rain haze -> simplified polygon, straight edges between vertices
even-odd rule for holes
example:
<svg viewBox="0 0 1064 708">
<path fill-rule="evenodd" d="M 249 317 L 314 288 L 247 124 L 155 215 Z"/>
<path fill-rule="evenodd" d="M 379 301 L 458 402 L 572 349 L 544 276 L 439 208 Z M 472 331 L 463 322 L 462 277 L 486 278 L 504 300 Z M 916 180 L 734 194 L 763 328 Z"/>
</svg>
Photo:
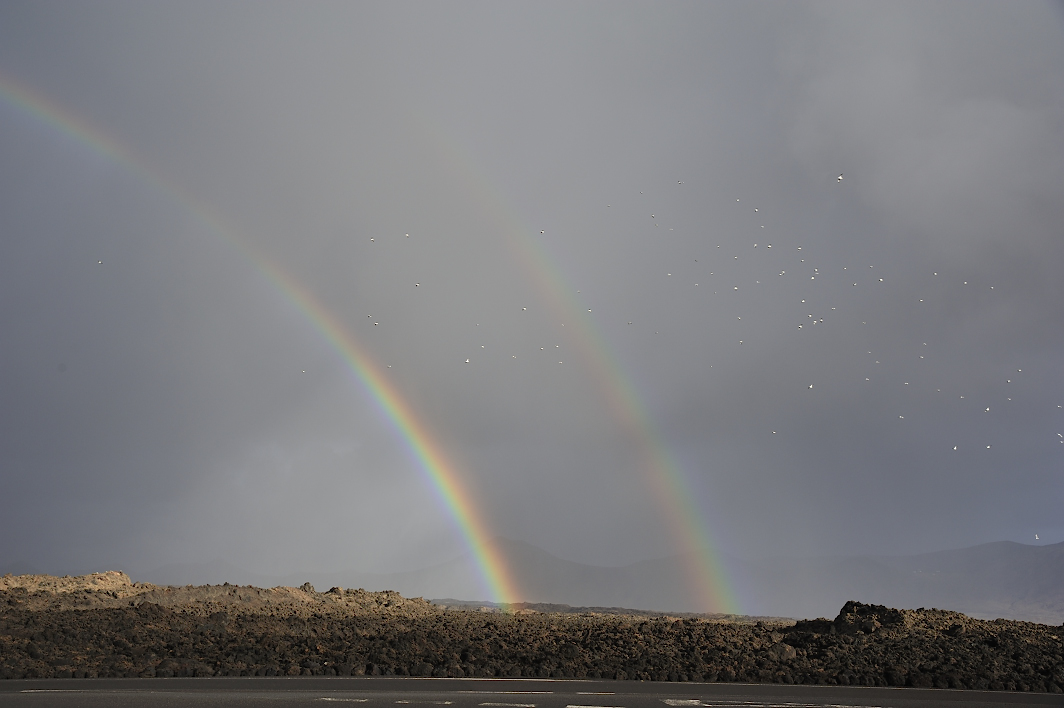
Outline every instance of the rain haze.
<svg viewBox="0 0 1064 708">
<path fill-rule="evenodd" d="M 736 564 L 848 556 L 905 556 L 1001 541 L 1043 546 L 1064 541 L 1064 8 L 1052 3 L 225 3 L 4 2 L 0 20 L 0 570 L 71 574 L 117 568 L 145 581 L 223 567 L 265 577 L 416 571 L 468 556 L 478 571 L 452 591 L 471 599 L 566 601 L 563 590 L 532 597 L 482 545 L 501 539 L 585 566 L 617 567 L 671 557 L 688 558 L 712 589 L 666 609 L 761 611 Z M 429 584 L 412 590 L 437 598 L 453 589 Z"/>
</svg>

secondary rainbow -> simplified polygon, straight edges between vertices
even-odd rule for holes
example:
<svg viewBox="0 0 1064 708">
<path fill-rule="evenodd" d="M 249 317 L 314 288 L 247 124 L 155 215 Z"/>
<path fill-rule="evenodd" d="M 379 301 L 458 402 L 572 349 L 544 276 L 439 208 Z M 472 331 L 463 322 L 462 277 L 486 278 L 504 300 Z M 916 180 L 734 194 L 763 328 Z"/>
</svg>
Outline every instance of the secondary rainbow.
<svg viewBox="0 0 1064 708">
<path fill-rule="evenodd" d="M 456 523 L 478 567 L 487 590 L 494 601 L 505 604 L 521 599 L 506 563 L 496 546 L 471 493 L 426 424 L 417 416 L 398 390 L 344 326 L 312 292 L 278 266 L 253 250 L 237 233 L 189 193 L 149 168 L 128 149 L 54 103 L 0 73 L 0 98 L 128 170 L 185 209 L 207 228 L 233 247 L 251 262 L 284 297 L 295 306 L 343 359 L 363 389 L 398 432 L 409 451 L 429 479 L 439 497 Z"/>
<path fill-rule="evenodd" d="M 541 295 L 561 321 L 577 325 L 566 330 L 574 339 L 606 399 L 611 412 L 638 444 L 648 485 L 681 553 L 694 561 L 687 569 L 689 582 L 700 610 L 739 613 L 740 606 L 727 579 L 727 571 L 712 541 L 710 530 L 694 501 L 695 497 L 684 473 L 670 452 L 630 379 L 626 374 L 591 316 L 576 300 L 574 290 L 566 284 L 560 272 L 534 235 L 533 229 L 523 225 L 506 199 L 473 163 L 465 151 L 433 125 L 423 123 L 432 143 L 444 151 L 457 176 L 463 180 L 481 208 L 500 225 L 515 250 L 517 258 L 536 285 Z"/>
</svg>

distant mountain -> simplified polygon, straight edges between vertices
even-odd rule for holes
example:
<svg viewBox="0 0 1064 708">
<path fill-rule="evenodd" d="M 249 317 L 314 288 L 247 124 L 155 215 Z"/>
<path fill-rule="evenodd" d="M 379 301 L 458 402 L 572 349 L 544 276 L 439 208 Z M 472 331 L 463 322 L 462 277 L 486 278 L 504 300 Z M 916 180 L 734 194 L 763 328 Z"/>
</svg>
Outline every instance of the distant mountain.
<svg viewBox="0 0 1064 708">
<path fill-rule="evenodd" d="M 955 610 L 986 620 L 999 617 L 1053 624 L 1064 623 L 1064 544 L 1033 546 L 1000 541 L 969 548 L 908 556 L 868 556 L 752 561 L 727 557 L 721 560 L 740 611 L 746 614 L 803 618 L 835 615 L 847 600 L 856 600 L 902 608 L 932 607 Z M 526 543 L 497 538 L 496 549 L 505 559 L 521 601 L 579 606 L 622 607 L 674 612 L 705 611 L 690 593 L 686 575 L 687 559 L 678 555 L 617 567 L 591 566 L 561 559 Z M 484 600 L 490 596 L 471 557 L 467 555 L 408 573 L 374 574 L 355 571 L 313 572 L 276 576 L 257 575 L 225 562 L 166 566 L 133 578 L 159 584 L 231 583 L 264 586 L 314 584 L 320 591 L 335 585 L 373 590 L 393 589 L 407 596 Z"/>
<path fill-rule="evenodd" d="M 560 559 L 530 544 L 504 539 L 495 539 L 496 549 L 506 560 L 515 587 L 520 588 L 520 601 L 539 603 L 561 603 L 578 606 L 613 606 L 668 611 L 697 610 L 697 603 L 687 595 L 682 559 L 678 557 L 647 561 L 624 567 L 606 567 L 587 565 Z M 395 590 L 406 596 L 445 597 L 487 600 L 489 591 L 482 582 L 480 571 L 468 554 L 443 563 L 418 570 L 386 574 L 367 573 L 353 570 L 296 573 L 276 576 L 257 574 L 220 560 L 199 564 L 178 564 L 165 566 L 145 573 L 134 573 L 134 580 L 170 585 L 234 583 L 262 586 L 290 585 L 295 587 L 308 581 L 318 589 L 327 589 L 334 585 L 372 590 Z"/>
<path fill-rule="evenodd" d="M 982 619 L 1007 618 L 1054 624 L 1064 623 L 1064 543 L 1034 546 L 1010 542 L 995 542 L 967 548 L 915 555 L 824 558 L 741 564 L 733 574 L 734 583 L 742 592 L 745 605 L 758 608 L 758 614 L 784 613 L 793 616 L 829 616 L 848 599 L 903 608 L 933 607 L 954 610 Z"/>
</svg>

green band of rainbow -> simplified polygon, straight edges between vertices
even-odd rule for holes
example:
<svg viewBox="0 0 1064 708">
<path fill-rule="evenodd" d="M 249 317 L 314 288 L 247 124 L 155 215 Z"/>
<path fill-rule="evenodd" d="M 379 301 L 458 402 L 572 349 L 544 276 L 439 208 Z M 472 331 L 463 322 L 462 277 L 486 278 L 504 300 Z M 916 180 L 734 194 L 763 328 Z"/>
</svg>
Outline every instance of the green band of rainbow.
<svg viewBox="0 0 1064 708">
<path fill-rule="evenodd" d="M 515 603 L 520 596 L 508 572 L 507 565 L 494 544 L 476 505 L 458 475 L 425 425 L 413 412 L 408 403 L 392 383 L 371 360 L 344 326 L 306 289 L 285 273 L 269 264 L 260 262 L 260 267 L 300 309 L 343 357 L 362 385 L 391 423 L 399 430 L 413 455 L 427 473 L 445 505 L 457 523 L 490 591 L 493 600 L 500 603 Z"/>
<path fill-rule="evenodd" d="M 592 318 L 576 301 L 574 289 L 566 285 L 560 272 L 534 235 L 534 230 L 524 226 L 512 207 L 493 184 L 473 162 L 468 152 L 434 125 L 422 123 L 430 141 L 439 149 L 451 166 L 458 183 L 463 183 L 484 214 L 494 221 L 509 240 L 519 261 L 538 290 L 560 321 L 576 325 L 565 328 L 579 348 L 589 371 L 603 393 L 609 409 L 638 447 L 646 480 L 681 554 L 690 561 L 686 569 L 693 598 L 700 610 L 739 613 L 739 604 L 727 580 L 728 573 L 713 543 L 707 519 L 697 506 L 690 486 L 649 415 L 643 402 Z"/>
<path fill-rule="evenodd" d="M 428 477 L 447 510 L 457 524 L 493 601 L 511 604 L 519 599 L 519 593 L 471 494 L 426 425 L 416 415 L 395 386 L 382 372 L 338 319 L 309 291 L 279 267 L 251 249 L 247 242 L 188 193 L 146 166 L 128 150 L 88 124 L 6 76 L 0 75 L 0 98 L 124 168 L 178 204 L 250 261 L 285 298 L 295 306 L 343 359 L 365 391 L 401 436 L 411 454 Z"/>
<path fill-rule="evenodd" d="M 710 540 L 710 530 L 682 470 L 676 462 L 638 395 L 591 316 L 581 308 L 540 245 L 530 237 L 531 229 L 512 230 L 514 247 L 539 284 L 539 288 L 557 314 L 566 321 L 576 324 L 571 333 L 607 401 L 609 409 L 637 446 L 649 488 L 670 528 L 680 554 L 689 561 L 686 569 L 689 585 L 700 610 L 705 611 L 739 613 L 739 606 L 727 582 L 727 572 Z"/>
</svg>

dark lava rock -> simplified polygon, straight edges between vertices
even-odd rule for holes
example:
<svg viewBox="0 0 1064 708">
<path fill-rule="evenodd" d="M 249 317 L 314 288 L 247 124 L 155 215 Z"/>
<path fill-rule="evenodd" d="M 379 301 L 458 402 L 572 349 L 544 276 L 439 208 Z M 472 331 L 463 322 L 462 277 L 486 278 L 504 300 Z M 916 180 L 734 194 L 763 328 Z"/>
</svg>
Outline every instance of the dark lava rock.
<svg viewBox="0 0 1064 708">
<path fill-rule="evenodd" d="M 1061 693 L 1064 682 L 1061 628 L 1006 620 L 984 621 L 941 610 L 901 610 L 849 601 L 834 620 L 736 622 L 710 618 L 586 613 L 536 612 L 526 608 L 514 613 L 448 609 L 392 592 L 378 593 L 336 588 L 322 594 L 305 587 L 262 589 L 229 585 L 173 588 L 134 584 L 115 573 L 87 588 L 71 583 L 55 588 L 41 582 L 32 588 L 0 584 L 0 678 L 229 676 L 370 675 L 595 678 L 668 681 L 725 681 L 987 689 Z"/>
<path fill-rule="evenodd" d="M 778 661 L 788 661 L 796 658 L 797 654 L 795 648 L 788 644 L 780 642 L 770 646 L 766 653 Z"/>
</svg>

